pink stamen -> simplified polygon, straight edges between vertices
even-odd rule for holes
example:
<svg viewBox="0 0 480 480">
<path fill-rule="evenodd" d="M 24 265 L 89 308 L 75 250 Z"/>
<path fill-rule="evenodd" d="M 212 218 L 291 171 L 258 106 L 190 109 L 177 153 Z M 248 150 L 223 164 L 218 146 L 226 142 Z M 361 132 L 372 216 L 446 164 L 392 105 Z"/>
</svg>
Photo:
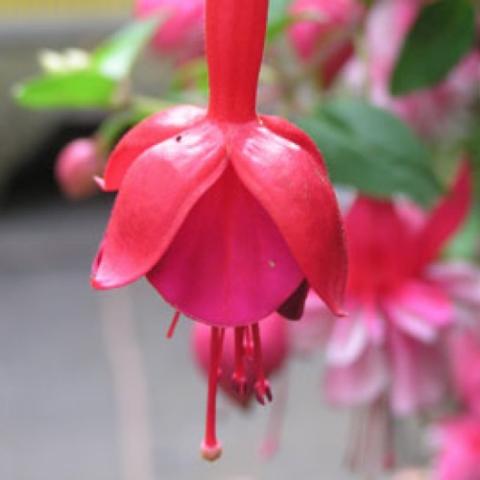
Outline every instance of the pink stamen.
<svg viewBox="0 0 480 480">
<path fill-rule="evenodd" d="M 222 349 L 223 336 L 224 332 L 217 327 L 211 327 L 210 350 L 210 361 L 208 383 L 208 388 L 205 435 L 201 447 L 201 453 L 203 458 L 210 461 L 215 461 L 222 455 L 222 447 L 216 436 L 216 398 L 218 379 L 218 374 Z"/>
<path fill-rule="evenodd" d="M 181 315 L 180 311 L 176 311 L 173 317 L 166 336 L 167 339 L 171 339 L 173 337 Z"/>
<path fill-rule="evenodd" d="M 255 375 L 256 373 L 255 391 L 256 397 L 259 403 L 265 405 L 267 399 L 270 403 L 272 401 L 273 397 L 270 386 L 265 376 L 263 366 L 262 350 L 260 332 L 258 323 L 251 326 L 253 340 Z"/>
<path fill-rule="evenodd" d="M 235 366 L 234 371 L 232 377 L 233 389 L 239 396 L 244 397 L 247 392 L 247 382 L 245 370 L 245 352 L 244 339 L 245 327 L 236 327 L 235 330 Z"/>
</svg>

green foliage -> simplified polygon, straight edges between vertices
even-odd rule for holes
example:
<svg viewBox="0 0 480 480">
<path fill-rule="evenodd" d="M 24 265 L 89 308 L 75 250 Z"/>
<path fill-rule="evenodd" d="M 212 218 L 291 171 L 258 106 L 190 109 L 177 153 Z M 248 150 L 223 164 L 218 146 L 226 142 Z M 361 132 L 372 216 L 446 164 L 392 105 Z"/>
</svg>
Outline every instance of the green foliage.
<svg viewBox="0 0 480 480">
<path fill-rule="evenodd" d="M 472 47 L 475 35 L 475 12 L 472 3 L 468 0 L 438 0 L 425 6 L 422 10 L 406 39 L 396 64 L 391 80 L 391 92 L 395 95 L 402 95 L 416 90 L 433 86 L 445 78 L 451 70 Z"/>
<path fill-rule="evenodd" d="M 312 117 L 300 119 L 297 123 L 311 135 L 324 155 L 333 181 L 338 184 L 356 188 L 364 193 L 377 197 L 389 197 L 395 194 L 405 194 L 418 203 L 429 205 L 442 190 L 430 167 L 431 161 L 428 152 L 411 131 L 397 118 L 385 111 L 357 100 L 340 100 L 329 103 L 318 109 Z"/>
<path fill-rule="evenodd" d="M 128 77 L 135 61 L 142 50 L 154 33 L 159 23 L 160 18 L 151 18 L 146 20 L 136 21 L 119 31 L 90 54 L 81 51 L 81 62 L 76 58 L 72 61 L 71 51 L 66 51 L 63 55 L 51 52 L 47 55 L 55 57 L 55 65 L 50 61 L 45 63 L 45 72 L 41 75 L 26 81 L 15 86 L 13 91 L 15 99 L 23 106 L 31 108 L 106 108 L 114 106 L 119 98 L 121 83 Z M 74 52 L 78 58 L 78 50 Z"/>
</svg>

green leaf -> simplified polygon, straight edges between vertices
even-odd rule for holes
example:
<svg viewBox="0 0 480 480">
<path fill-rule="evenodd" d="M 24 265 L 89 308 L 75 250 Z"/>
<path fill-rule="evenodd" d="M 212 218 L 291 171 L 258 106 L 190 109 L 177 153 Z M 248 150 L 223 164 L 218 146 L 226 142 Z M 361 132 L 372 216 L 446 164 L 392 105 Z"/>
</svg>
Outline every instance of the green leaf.
<svg viewBox="0 0 480 480">
<path fill-rule="evenodd" d="M 332 180 L 336 183 L 355 188 L 369 195 L 382 198 L 388 198 L 395 194 L 404 194 L 420 204 L 430 204 L 442 190 L 430 167 L 430 158 L 427 150 L 407 127 L 398 119 L 386 111 L 356 100 L 341 100 L 330 103 L 319 109 L 313 117 L 299 120 L 300 126 L 310 134 L 324 155 Z"/>
<path fill-rule="evenodd" d="M 269 5 L 268 24 L 274 24 L 279 22 L 283 18 L 284 18 L 287 12 L 288 6 L 290 4 L 290 0 L 270 0 Z"/>
<path fill-rule="evenodd" d="M 470 0 L 438 0 L 424 7 L 408 35 L 403 46 L 392 75 L 390 88 L 393 95 L 402 95 L 416 90 L 433 86 L 445 78 L 451 70 L 472 47 L 475 39 L 475 13 L 474 8 Z"/>
<path fill-rule="evenodd" d="M 127 76 L 130 72 L 135 61 L 142 50 L 153 36 L 160 23 L 165 20 L 165 16 L 159 17 L 152 17 L 134 22 L 128 25 L 116 33 L 109 39 L 95 50 L 92 55 L 93 68 L 97 71 L 108 77 L 119 80 Z"/>
<path fill-rule="evenodd" d="M 75 71 L 64 73 L 46 75 L 34 78 L 14 87 L 14 97 L 22 106 L 33 108 L 52 108 L 107 107 L 112 104 L 116 90 L 116 82 L 112 79 L 107 78 L 96 72 L 88 70 L 86 71 Z"/>
</svg>

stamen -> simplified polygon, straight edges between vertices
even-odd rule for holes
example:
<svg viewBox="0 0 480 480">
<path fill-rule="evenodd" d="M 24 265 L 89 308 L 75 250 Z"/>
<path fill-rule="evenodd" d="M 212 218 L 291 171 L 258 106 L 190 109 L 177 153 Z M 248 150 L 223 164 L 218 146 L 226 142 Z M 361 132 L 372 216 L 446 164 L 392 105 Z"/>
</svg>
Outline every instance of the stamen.
<svg viewBox="0 0 480 480">
<path fill-rule="evenodd" d="M 259 403 L 265 405 L 267 399 L 270 403 L 273 398 L 269 383 L 265 377 L 263 366 L 262 351 L 260 332 L 258 323 L 251 326 L 253 340 L 255 375 L 256 373 L 255 391 L 256 397 Z"/>
<path fill-rule="evenodd" d="M 208 392 L 207 403 L 205 436 L 201 446 L 201 453 L 203 458 L 210 461 L 215 461 L 221 456 L 222 448 L 216 437 L 216 398 L 220 360 L 222 350 L 223 334 L 222 330 L 217 327 L 212 327 L 210 341 L 210 360 L 208 384 Z"/>
<path fill-rule="evenodd" d="M 247 393 L 247 381 L 246 377 L 244 359 L 245 361 L 244 335 L 245 331 L 245 327 L 235 327 L 235 366 L 232 378 L 233 389 L 239 396 L 244 397 Z"/>
<path fill-rule="evenodd" d="M 177 310 L 174 314 L 172 318 L 171 323 L 167 332 L 166 338 L 170 340 L 173 336 L 181 315 L 180 311 Z"/>
</svg>

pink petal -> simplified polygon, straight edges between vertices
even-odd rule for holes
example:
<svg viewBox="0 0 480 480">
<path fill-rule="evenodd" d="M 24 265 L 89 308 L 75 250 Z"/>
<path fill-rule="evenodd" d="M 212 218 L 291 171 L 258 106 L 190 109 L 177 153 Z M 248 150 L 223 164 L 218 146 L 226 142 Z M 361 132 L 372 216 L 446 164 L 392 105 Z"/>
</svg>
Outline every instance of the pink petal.
<svg viewBox="0 0 480 480">
<path fill-rule="evenodd" d="M 388 316 L 395 325 L 409 335 L 423 342 L 430 343 L 436 340 L 439 329 L 448 325 L 451 323 L 453 316 L 452 306 L 450 301 L 442 291 L 425 283 L 412 281 L 408 283 L 399 291 L 385 300 L 384 305 L 385 310 Z"/>
<path fill-rule="evenodd" d="M 228 168 L 222 176 L 199 201 L 192 210 L 165 255 L 148 275 L 149 280 L 167 301 L 186 314 L 209 324 L 231 326 L 244 325 L 260 320 L 279 308 L 303 280 L 303 276 L 278 230 L 266 212 L 240 182 L 232 168 Z"/>
<path fill-rule="evenodd" d="M 173 138 L 149 149 L 130 167 L 120 189 L 104 239 L 103 246 L 100 250 L 92 272 L 92 283 L 95 288 L 104 289 L 122 286 L 135 280 L 152 268 L 166 251 L 190 211 L 199 199 L 220 176 L 226 167 L 226 155 L 222 133 L 217 127 L 205 122 L 199 126 L 183 133 L 181 142 Z"/>
<path fill-rule="evenodd" d="M 358 360 L 359 356 L 364 352 L 368 344 L 368 338 L 366 329 L 364 324 L 357 314 L 359 312 L 355 312 L 354 314 L 347 317 L 336 319 L 331 336 L 326 348 L 326 359 L 328 364 L 332 366 L 346 366 Z"/>
<path fill-rule="evenodd" d="M 388 374 L 386 366 L 386 360 L 381 349 L 369 347 L 355 363 L 345 367 L 329 367 L 326 372 L 325 383 L 326 394 L 329 402 L 337 406 L 348 406 L 361 405 L 370 402 L 379 396 L 386 387 L 388 380 Z"/>
<path fill-rule="evenodd" d="M 111 154 L 104 173 L 104 182 L 103 189 L 106 191 L 114 191 L 118 190 L 125 174 L 134 161 L 149 148 L 160 143 L 169 138 L 174 136 L 200 122 L 205 116 L 205 110 L 194 106 L 176 106 L 157 113 L 149 117 L 138 124 L 126 133 L 119 142 Z"/>
<path fill-rule="evenodd" d="M 459 172 L 452 190 L 433 211 L 429 216 L 424 228 L 418 233 L 418 268 L 421 269 L 439 255 L 440 251 L 461 225 L 469 211 L 471 204 L 472 190 L 471 179 L 471 170 L 467 162 L 464 162 Z"/>
<path fill-rule="evenodd" d="M 347 262 L 341 221 L 334 192 L 327 177 L 315 158 L 300 146 L 275 134 L 267 128 L 252 123 L 244 126 L 233 139 L 232 152 L 232 163 L 238 175 L 247 188 L 266 210 L 285 239 L 293 255 L 311 286 L 316 292 L 335 313 L 340 313 L 345 286 Z"/>
<path fill-rule="evenodd" d="M 408 415 L 422 408 L 434 405 L 441 399 L 446 385 L 445 368 L 443 364 L 440 350 L 437 345 L 426 345 L 392 329 L 391 334 L 391 358 L 393 382 L 391 397 L 392 411 L 398 415 Z"/>
</svg>

